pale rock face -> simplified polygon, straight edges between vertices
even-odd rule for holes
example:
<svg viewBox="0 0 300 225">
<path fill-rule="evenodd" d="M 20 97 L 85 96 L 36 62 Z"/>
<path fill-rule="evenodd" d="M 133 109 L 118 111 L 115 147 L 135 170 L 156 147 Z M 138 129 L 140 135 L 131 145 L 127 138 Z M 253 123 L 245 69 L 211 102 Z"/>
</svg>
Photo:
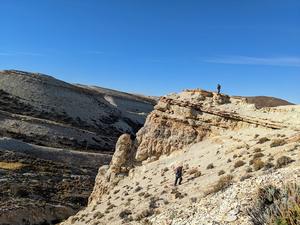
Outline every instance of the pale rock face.
<svg viewBox="0 0 300 225">
<path fill-rule="evenodd" d="M 100 200 L 102 195 L 106 193 L 110 188 L 117 184 L 120 179 L 125 175 L 128 175 L 129 171 L 133 166 L 134 161 L 133 158 L 135 151 L 134 144 L 129 134 L 124 134 L 119 137 L 117 142 L 115 152 L 112 158 L 111 162 L 109 166 L 106 165 L 99 168 L 98 174 L 96 178 L 96 181 L 93 192 L 89 199 L 89 202 Z"/>
<path fill-rule="evenodd" d="M 129 134 L 124 134 L 120 136 L 117 142 L 114 155 L 113 154 L 112 160 L 110 166 L 111 172 L 116 173 L 120 173 L 122 167 L 126 166 L 125 164 L 127 161 L 131 151 L 132 147 L 132 142 L 131 138 Z"/>
</svg>

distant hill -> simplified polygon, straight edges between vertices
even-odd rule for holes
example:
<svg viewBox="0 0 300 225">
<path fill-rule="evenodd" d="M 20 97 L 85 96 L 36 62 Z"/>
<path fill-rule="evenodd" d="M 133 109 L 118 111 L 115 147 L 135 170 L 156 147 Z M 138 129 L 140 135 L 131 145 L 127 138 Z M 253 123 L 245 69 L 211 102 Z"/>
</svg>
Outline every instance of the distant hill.
<svg viewBox="0 0 300 225">
<path fill-rule="evenodd" d="M 282 99 L 273 97 L 263 96 L 251 96 L 249 97 L 244 97 L 242 98 L 246 98 L 248 103 L 253 104 L 258 108 L 271 107 L 283 106 L 288 105 L 294 105 L 294 104 Z M 236 96 L 240 98 L 242 97 L 238 96 Z"/>
<path fill-rule="evenodd" d="M 0 115 L 4 120 L 0 120 L 0 135 L 16 138 L 31 143 L 53 147 L 70 147 L 74 149 L 83 149 L 97 151 L 112 151 L 116 142 L 118 137 L 123 133 L 135 133 L 143 124 L 148 113 L 151 112 L 156 101 L 153 98 L 121 92 L 103 88 L 69 84 L 48 75 L 12 70 L 0 71 Z"/>
</svg>

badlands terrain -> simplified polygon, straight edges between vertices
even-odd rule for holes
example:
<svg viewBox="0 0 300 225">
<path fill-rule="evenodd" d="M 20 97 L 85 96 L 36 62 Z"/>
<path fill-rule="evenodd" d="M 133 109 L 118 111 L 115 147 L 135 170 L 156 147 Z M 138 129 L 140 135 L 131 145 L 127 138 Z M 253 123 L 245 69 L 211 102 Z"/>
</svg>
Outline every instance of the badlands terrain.
<svg viewBox="0 0 300 225">
<path fill-rule="evenodd" d="M 0 224 L 20 225 L 47 224 L 56 224 L 74 214 L 86 205 L 93 188 L 96 175 L 99 167 L 109 163 L 118 137 L 123 133 L 134 134 L 142 127 L 148 113 L 152 111 L 156 100 L 152 98 L 115 91 L 98 87 L 70 84 L 42 74 L 11 70 L 0 71 Z"/>
<path fill-rule="evenodd" d="M 116 225 L 120 224 L 187 225 L 215 225 L 230 224 L 237 225 L 264 224 L 271 220 L 268 216 L 271 209 L 275 209 L 274 205 L 284 192 L 280 191 L 288 184 L 299 184 L 300 178 L 300 106 L 296 105 L 281 106 L 272 108 L 257 106 L 246 98 L 229 96 L 201 90 L 187 90 L 177 94 L 171 94 L 161 98 L 155 108 L 148 116 L 144 125 L 138 132 L 135 138 L 127 134 L 121 136 L 116 145 L 115 152 L 109 165 L 104 165 L 99 169 L 94 188 L 87 207 L 65 221 L 60 225 Z M 183 181 L 181 185 L 174 187 L 174 169 L 179 165 L 183 166 Z M 293 224 L 299 224 L 297 218 Z M 282 225 L 291 223 L 277 223 Z"/>
<path fill-rule="evenodd" d="M 178 94 L 172 94 L 159 98 L 125 93 L 95 86 L 66 83 L 47 75 L 13 70 L 0 71 L 0 225 L 32 225 L 63 224 L 113 224 L 251 224 L 251 219 L 246 212 L 255 202 L 257 189 L 270 183 L 280 186 L 288 182 L 296 182 L 299 178 L 299 141 L 300 113 L 299 107 L 283 100 L 269 97 L 233 97 L 200 90 L 187 90 Z M 174 188 L 174 169 L 177 165 L 184 165 L 183 185 Z"/>
</svg>

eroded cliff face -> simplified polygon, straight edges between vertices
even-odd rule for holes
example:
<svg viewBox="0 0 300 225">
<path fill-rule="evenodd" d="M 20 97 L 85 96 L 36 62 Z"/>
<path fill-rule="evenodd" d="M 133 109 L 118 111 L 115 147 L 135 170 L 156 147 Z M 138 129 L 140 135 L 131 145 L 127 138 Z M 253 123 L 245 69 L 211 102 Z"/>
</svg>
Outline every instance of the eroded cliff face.
<svg viewBox="0 0 300 225">
<path fill-rule="evenodd" d="M 272 130 L 283 129 L 288 125 L 281 122 L 262 117 L 255 116 L 256 109 L 254 105 L 248 104 L 246 99 L 240 98 L 231 98 L 230 96 L 202 90 L 187 90 L 178 94 L 171 94 L 161 98 L 156 106 L 147 118 L 145 124 L 136 135 L 136 140 L 131 140 L 128 134 L 123 135 L 119 138 L 113 158 L 109 166 L 100 167 L 93 193 L 90 198 L 90 202 L 98 201 L 104 193 L 108 190 L 110 186 L 115 186 L 123 177 L 128 175 L 130 171 L 134 166 L 157 160 L 162 156 L 168 156 L 173 152 L 183 150 L 188 147 L 205 139 L 216 136 L 225 131 L 237 131 L 243 128 L 255 128 L 259 127 Z M 246 114 L 242 109 L 239 113 L 238 109 L 246 108 Z"/>
<path fill-rule="evenodd" d="M 247 103 L 247 99 L 230 97 L 231 96 L 200 90 L 187 90 L 181 93 L 162 97 L 148 117 L 144 126 L 139 131 L 134 138 L 128 134 L 122 135 L 119 139 L 110 165 L 101 167 L 96 179 L 96 183 L 87 208 L 62 224 L 142 224 L 147 222 L 155 224 L 207 224 L 217 222 L 221 224 L 251 224 L 245 214 L 250 203 L 244 195 L 239 195 L 239 199 L 231 199 L 230 194 L 235 192 L 234 188 L 229 190 L 227 194 L 218 194 L 207 197 L 207 193 L 216 183 L 221 176 L 232 175 L 232 183 L 236 182 L 244 193 L 250 192 L 245 187 L 254 191 L 262 181 L 278 181 L 280 172 L 274 169 L 274 163 L 282 156 L 286 155 L 292 159 L 292 168 L 299 172 L 299 152 L 300 110 L 299 106 L 292 106 L 258 109 L 252 104 Z M 173 177 L 173 169 L 179 163 L 184 166 L 184 183 L 178 188 L 174 190 Z M 208 210 L 215 209 L 214 213 L 202 218 L 194 217 L 193 211 L 202 212 L 204 208 Z M 252 165 L 256 153 L 260 153 L 259 158 L 266 166 L 257 169 Z M 252 177 L 251 186 L 239 183 L 240 179 L 248 179 Z M 232 215 L 227 212 L 233 209 L 239 213 Z M 289 175 L 284 175 L 280 180 L 288 180 Z M 240 205 L 239 201 L 243 202 L 243 208 L 236 208 Z M 267 180 L 262 176 L 268 173 Z M 289 170 L 286 174 L 292 174 Z M 214 203 L 210 204 L 212 198 Z"/>
<path fill-rule="evenodd" d="M 147 159 L 157 159 L 162 155 L 167 155 L 174 151 L 182 149 L 194 143 L 202 141 L 205 137 L 214 136 L 225 130 L 237 130 L 242 127 L 255 127 L 259 126 L 274 129 L 279 129 L 285 125 L 260 118 L 256 118 L 249 115 L 240 114 L 230 108 L 230 106 L 247 107 L 251 110 L 255 111 L 254 105 L 247 104 L 246 99 L 231 98 L 227 95 L 220 94 L 199 90 L 188 90 L 179 94 L 175 94 L 164 97 L 162 97 L 156 106 L 154 111 L 149 115 L 143 128 L 137 134 L 137 148 L 136 161 L 143 161 Z M 227 109 L 221 106 L 229 106 Z"/>
</svg>

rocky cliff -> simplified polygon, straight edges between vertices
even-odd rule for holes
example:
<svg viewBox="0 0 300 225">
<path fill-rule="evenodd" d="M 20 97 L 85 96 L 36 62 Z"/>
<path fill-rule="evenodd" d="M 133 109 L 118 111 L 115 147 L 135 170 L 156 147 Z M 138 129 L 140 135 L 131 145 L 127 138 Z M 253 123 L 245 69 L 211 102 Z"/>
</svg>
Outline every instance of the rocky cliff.
<svg viewBox="0 0 300 225">
<path fill-rule="evenodd" d="M 279 180 L 283 181 L 296 182 L 299 176 L 299 150 L 300 112 L 299 106 L 287 106 L 259 109 L 244 98 L 231 97 L 201 90 L 187 90 L 179 94 L 173 94 L 162 97 L 148 117 L 145 124 L 137 134 L 135 138 L 129 135 L 122 135 L 117 143 L 115 153 L 109 166 L 100 167 L 96 180 L 96 183 L 87 208 L 62 224 L 203 224 L 252 224 L 247 212 L 253 201 L 247 198 L 247 192 L 256 192 L 258 185 L 277 184 Z M 184 165 L 184 180 L 181 186 L 174 188 L 173 179 L 173 169 L 178 165 Z M 287 160 L 282 163 L 282 157 Z M 291 179 L 290 174 L 296 174 Z"/>
</svg>

